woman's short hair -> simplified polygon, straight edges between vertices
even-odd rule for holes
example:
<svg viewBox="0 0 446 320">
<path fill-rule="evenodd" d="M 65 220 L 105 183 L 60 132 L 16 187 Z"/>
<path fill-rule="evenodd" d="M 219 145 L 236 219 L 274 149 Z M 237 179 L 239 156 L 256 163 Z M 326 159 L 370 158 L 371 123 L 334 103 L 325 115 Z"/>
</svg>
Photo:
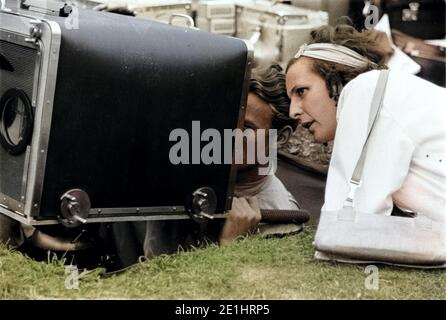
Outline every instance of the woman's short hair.
<svg viewBox="0 0 446 320">
<path fill-rule="evenodd" d="M 360 54 L 376 64 L 369 64 L 363 68 L 355 68 L 323 60 L 313 59 L 312 69 L 315 72 L 325 79 L 330 98 L 332 98 L 337 102 L 342 89 L 348 82 L 356 77 L 360 74 L 375 69 L 386 69 L 385 61 L 386 59 L 386 51 L 377 43 L 377 32 L 373 30 L 369 30 L 357 31 L 348 17 L 343 17 L 338 20 L 337 26 L 323 26 L 311 31 L 307 44 L 320 43 L 329 43 L 342 45 Z M 298 60 L 294 58 L 289 61 L 286 71 Z"/>
<path fill-rule="evenodd" d="M 284 126 L 291 126 L 294 130 L 297 125 L 296 121 L 288 117 L 288 112 L 290 104 L 290 100 L 287 94 L 286 90 L 285 75 L 282 68 L 279 64 L 274 63 L 268 67 L 254 70 L 251 77 L 249 85 L 249 92 L 255 94 L 273 107 L 279 112 L 274 112 L 272 127 L 280 131 Z"/>
</svg>

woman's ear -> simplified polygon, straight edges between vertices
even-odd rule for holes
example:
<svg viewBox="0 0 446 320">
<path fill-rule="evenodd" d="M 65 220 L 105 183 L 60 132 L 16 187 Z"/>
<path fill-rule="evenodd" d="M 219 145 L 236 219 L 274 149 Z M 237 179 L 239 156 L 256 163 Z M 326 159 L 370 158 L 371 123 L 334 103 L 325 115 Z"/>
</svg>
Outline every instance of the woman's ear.
<svg viewBox="0 0 446 320">
<path fill-rule="evenodd" d="M 333 84 L 331 88 L 331 98 L 335 101 L 336 105 L 336 107 L 340 96 L 340 94 L 343 88 L 342 84 Z"/>
<path fill-rule="evenodd" d="M 277 138 L 277 142 L 278 148 L 279 148 L 286 144 L 292 135 L 294 131 L 292 127 L 288 125 L 278 131 Z"/>
</svg>

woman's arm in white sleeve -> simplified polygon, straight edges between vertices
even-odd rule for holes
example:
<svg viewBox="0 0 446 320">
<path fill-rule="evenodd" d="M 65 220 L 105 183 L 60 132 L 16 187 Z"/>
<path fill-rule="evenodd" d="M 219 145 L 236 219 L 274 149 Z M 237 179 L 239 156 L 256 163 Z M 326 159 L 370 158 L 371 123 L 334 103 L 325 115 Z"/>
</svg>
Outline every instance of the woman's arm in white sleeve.
<svg viewBox="0 0 446 320">
<path fill-rule="evenodd" d="M 361 187 L 357 191 L 356 205 L 359 211 L 374 213 L 391 214 L 393 206 L 392 194 L 399 190 L 403 185 L 408 174 L 415 147 L 412 141 L 404 132 L 391 116 L 384 111 L 379 122 L 377 124 L 377 130 L 371 137 L 372 141 L 370 141 L 364 169 Z"/>
</svg>

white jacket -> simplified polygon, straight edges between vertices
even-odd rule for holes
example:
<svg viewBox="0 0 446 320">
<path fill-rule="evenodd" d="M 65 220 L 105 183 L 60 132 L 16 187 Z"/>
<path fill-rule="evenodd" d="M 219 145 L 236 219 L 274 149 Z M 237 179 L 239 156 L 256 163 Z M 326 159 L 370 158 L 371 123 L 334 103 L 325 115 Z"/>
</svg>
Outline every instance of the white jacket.
<svg viewBox="0 0 446 320">
<path fill-rule="evenodd" d="M 435 85 L 418 77 L 391 70 L 388 80 L 382 109 L 371 136 L 363 174 L 361 187 L 357 190 L 354 205 L 359 212 L 390 214 L 394 203 L 401 209 L 413 211 L 437 221 L 446 221 L 446 89 Z M 337 117 L 338 123 L 326 187 L 324 210 L 337 210 L 341 208 L 349 192 L 349 181 L 359 157 L 366 137 L 369 112 L 379 73 L 378 71 L 371 71 L 361 75 L 349 82 L 342 92 L 338 104 Z"/>
</svg>

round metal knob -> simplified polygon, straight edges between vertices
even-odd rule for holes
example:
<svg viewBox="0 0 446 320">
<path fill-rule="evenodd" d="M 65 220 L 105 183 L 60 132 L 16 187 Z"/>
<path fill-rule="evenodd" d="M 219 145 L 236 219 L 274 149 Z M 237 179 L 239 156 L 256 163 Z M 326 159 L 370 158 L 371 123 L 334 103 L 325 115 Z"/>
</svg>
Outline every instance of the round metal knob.
<svg viewBox="0 0 446 320">
<path fill-rule="evenodd" d="M 193 193 L 189 202 L 186 207 L 189 214 L 194 221 L 199 222 L 203 222 L 213 218 L 216 210 L 217 204 L 217 197 L 215 192 L 212 188 L 208 187 L 203 187 L 198 189 Z"/>
<path fill-rule="evenodd" d="M 68 191 L 61 196 L 61 213 L 62 217 L 59 218 L 62 225 L 72 228 L 87 223 L 87 218 L 89 214 L 91 208 L 91 204 L 90 199 L 87 193 L 80 189 L 73 189 Z"/>
</svg>

